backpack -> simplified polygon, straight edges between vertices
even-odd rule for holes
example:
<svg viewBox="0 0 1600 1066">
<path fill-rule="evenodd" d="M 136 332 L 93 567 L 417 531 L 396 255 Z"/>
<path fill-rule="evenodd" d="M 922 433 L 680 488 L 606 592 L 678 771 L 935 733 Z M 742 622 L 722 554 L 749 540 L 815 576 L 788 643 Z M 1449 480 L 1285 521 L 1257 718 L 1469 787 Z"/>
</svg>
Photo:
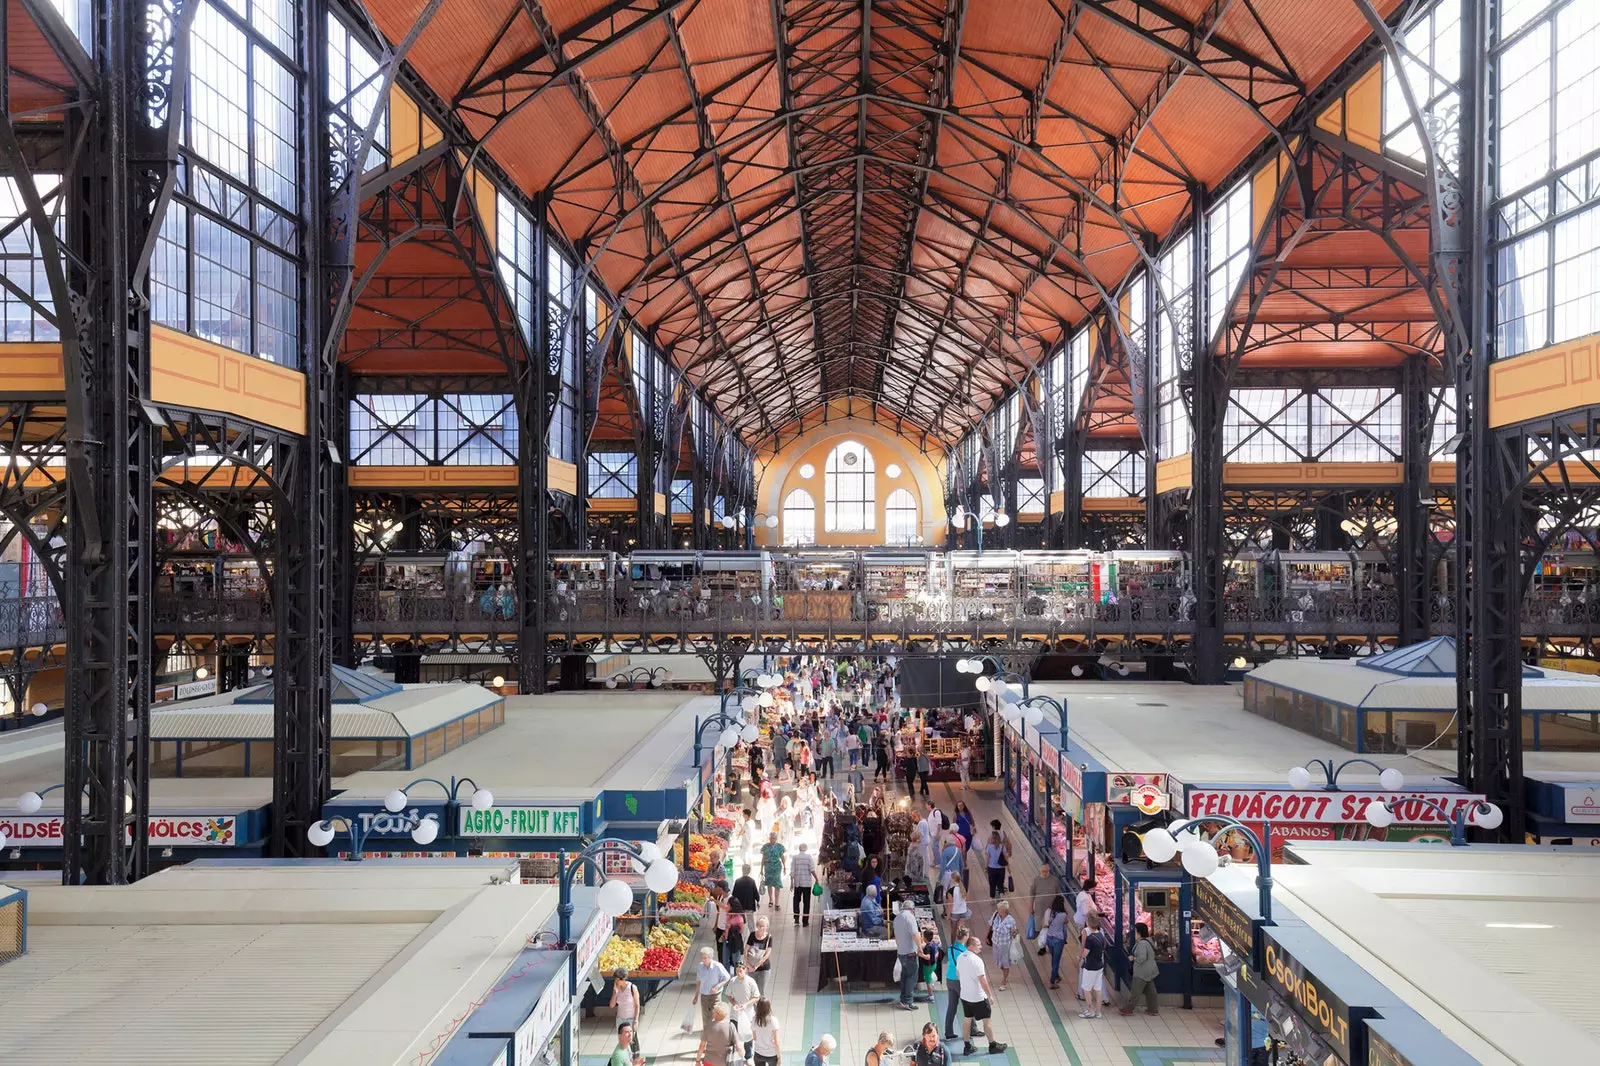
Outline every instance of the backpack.
<svg viewBox="0 0 1600 1066">
<path fill-rule="evenodd" d="M 861 842 L 852 839 L 846 846 L 843 858 L 844 865 L 846 869 L 853 872 L 859 870 L 865 856 L 865 852 Z"/>
</svg>

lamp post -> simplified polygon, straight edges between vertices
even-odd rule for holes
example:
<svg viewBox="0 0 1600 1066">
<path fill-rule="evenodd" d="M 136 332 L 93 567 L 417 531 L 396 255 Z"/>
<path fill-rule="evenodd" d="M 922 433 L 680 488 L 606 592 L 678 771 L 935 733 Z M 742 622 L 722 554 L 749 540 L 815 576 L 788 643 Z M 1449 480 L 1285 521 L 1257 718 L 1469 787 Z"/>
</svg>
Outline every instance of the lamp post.
<svg viewBox="0 0 1600 1066">
<path fill-rule="evenodd" d="M 747 549 L 754 549 L 755 526 L 759 524 L 769 529 L 776 529 L 780 523 L 777 515 L 756 511 L 749 517 L 742 511 L 735 515 L 726 515 L 722 520 L 723 527 L 731 531 L 737 526 L 744 526 L 746 537 L 745 545 Z"/>
<path fill-rule="evenodd" d="M 995 669 L 995 676 L 979 676 L 974 686 L 981 692 L 988 692 L 996 684 L 1004 684 L 1011 681 L 1019 682 L 1024 699 L 1028 697 L 1029 679 L 1028 674 L 1007 671 L 1000 659 L 993 655 L 984 654 L 959 659 L 956 666 L 957 672 L 982 675 L 986 664 L 992 664 Z"/>
<path fill-rule="evenodd" d="M 631 689 L 638 687 L 661 688 L 672 678 L 671 671 L 665 667 L 634 667 L 626 671 L 616 673 L 605 681 L 605 687 L 609 689 L 624 687 Z"/>
<path fill-rule="evenodd" d="M 608 837 L 595 840 L 573 856 L 570 865 L 565 848 L 558 853 L 558 945 L 568 951 L 569 997 L 577 995 L 577 963 L 571 931 L 571 920 L 575 909 L 572 899 L 573 879 L 581 868 L 603 875 L 604 871 L 599 858 L 607 852 L 623 853 L 644 867 L 645 887 L 657 894 L 669 893 L 679 881 L 679 869 L 662 854 L 655 843 L 647 841 L 638 843 Z M 633 904 L 633 886 L 619 878 L 608 878 L 600 885 L 596 903 L 601 912 L 614 919 L 627 913 Z M 577 1059 L 571 1044 L 571 1022 L 562 1026 L 562 1063 L 575 1063 Z"/>
<path fill-rule="evenodd" d="M 1381 803 L 1369 803 L 1364 814 L 1366 821 L 1375 828 L 1386 829 L 1396 821 L 1396 809 L 1401 802 L 1416 802 L 1422 804 L 1438 814 L 1450 824 L 1450 845 L 1456 847 L 1466 846 L 1466 826 L 1469 819 L 1476 827 L 1493 830 L 1503 822 L 1503 812 L 1494 804 L 1481 799 L 1460 805 L 1453 814 L 1441 804 L 1426 797 L 1416 796 L 1401 800 L 1391 800 Z"/>
<path fill-rule="evenodd" d="M 452 776 L 448 784 L 439 779 L 425 777 L 414 780 L 402 788 L 393 790 L 385 797 L 384 804 L 386 810 L 391 813 L 400 813 L 410 803 L 409 790 L 420 784 L 436 784 L 446 795 L 446 815 L 450 824 L 459 828 L 460 822 L 458 813 L 461 806 L 460 793 L 463 787 L 470 785 L 473 790 L 470 797 L 470 804 L 473 810 L 488 810 L 494 806 L 494 796 L 492 792 L 479 786 L 471 777 L 456 778 Z M 418 842 L 427 844 L 432 840 Z"/>
<path fill-rule="evenodd" d="M 1272 925 L 1271 896 L 1272 882 L 1270 852 L 1263 839 L 1270 842 L 1271 822 L 1263 823 L 1263 834 L 1259 836 L 1246 824 L 1229 816 L 1207 815 L 1199 818 L 1171 823 L 1168 827 L 1156 827 L 1141 837 L 1141 847 L 1146 857 L 1157 863 L 1163 863 L 1181 853 L 1184 870 L 1192 877 L 1206 880 L 1219 869 L 1220 861 L 1215 848 L 1199 836 L 1201 823 L 1219 823 L 1226 827 L 1242 832 L 1251 843 L 1256 856 L 1258 869 L 1256 882 L 1259 895 L 1259 909 L 1265 924 Z M 1192 834 L 1192 839 L 1180 845 L 1178 836 Z"/>
<path fill-rule="evenodd" d="M 338 830 L 342 829 L 348 834 L 351 845 L 351 855 L 349 861 L 356 862 L 363 861 L 364 845 L 371 832 L 370 828 L 364 830 L 356 819 L 342 815 L 336 815 L 311 824 L 306 831 L 307 840 L 315 847 L 325 847 L 333 841 Z M 409 830 L 414 843 L 425 846 L 432 843 L 437 837 L 439 830 L 438 818 L 431 814 L 410 821 Z"/>
<path fill-rule="evenodd" d="M 958 528 L 972 528 L 976 530 L 978 552 L 983 552 L 983 527 L 986 522 L 992 521 L 996 527 L 1002 529 L 1010 524 L 1010 516 L 1002 511 L 994 510 L 981 514 L 967 510 L 964 506 L 959 506 L 949 520 Z"/>
<path fill-rule="evenodd" d="M 1389 791 L 1396 791 L 1404 787 L 1405 781 L 1404 774 L 1397 768 L 1383 766 L 1369 759 L 1356 757 L 1335 764 L 1333 758 L 1308 760 L 1305 764 L 1291 768 L 1287 775 L 1290 788 L 1297 790 L 1304 790 L 1312 787 L 1311 767 L 1318 769 L 1324 777 L 1324 783 L 1318 787 L 1328 791 L 1336 791 L 1339 787 L 1339 776 L 1349 766 L 1358 764 L 1367 766 L 1379 771 L 1379 783 L 1382 788 Z"/>
</svg>

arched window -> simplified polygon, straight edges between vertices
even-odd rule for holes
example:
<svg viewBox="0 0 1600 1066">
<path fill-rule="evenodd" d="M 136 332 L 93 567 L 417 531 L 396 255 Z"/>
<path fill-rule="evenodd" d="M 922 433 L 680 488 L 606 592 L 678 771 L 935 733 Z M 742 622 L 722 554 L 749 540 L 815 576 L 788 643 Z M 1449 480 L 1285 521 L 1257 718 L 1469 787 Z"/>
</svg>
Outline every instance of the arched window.
<svg viewBox="0 0 1600 1066">
<path fill-rule="evenodd" d="M 890 493 L 885 502 L 885 544 L 894 546 L 913 545 L 921 541 L 918 525 L 918 510 L 916 500 L 907 489 L 899 488 Z"/>
<path fill-rule="evenodd" d="M 785 497 L 782 510 L 782 543 L 786 546 L 803 546 L 815 543 L 816 535 L 816 509 L 813 497 L 804 489 L 796 488 Z"/>
<path fill-rule="evenodd" d="M 825 532 L 867 532 L 876 529 L 875 467 L 872 453 L 862 444 L 853 440 L 846 440 L 834 448 L 827 457 L 825 468 Z"/>
</svg>

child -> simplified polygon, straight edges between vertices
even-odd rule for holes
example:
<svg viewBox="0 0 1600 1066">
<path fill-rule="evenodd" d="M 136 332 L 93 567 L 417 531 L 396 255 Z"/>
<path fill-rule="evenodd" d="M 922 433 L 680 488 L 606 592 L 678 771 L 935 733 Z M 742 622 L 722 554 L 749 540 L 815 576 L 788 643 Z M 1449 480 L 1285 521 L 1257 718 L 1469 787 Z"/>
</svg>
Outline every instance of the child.
<svg viewBox="0 0 1600 1066">
<path fill-rule="evenodd" d="M 937 930 L 933 929 L 925 935 L 923 946 L 919 951 L 920 979 L 931 999 L 934 989 L 935 975 L 941 968 L 943 953 Z"/>
</svg>

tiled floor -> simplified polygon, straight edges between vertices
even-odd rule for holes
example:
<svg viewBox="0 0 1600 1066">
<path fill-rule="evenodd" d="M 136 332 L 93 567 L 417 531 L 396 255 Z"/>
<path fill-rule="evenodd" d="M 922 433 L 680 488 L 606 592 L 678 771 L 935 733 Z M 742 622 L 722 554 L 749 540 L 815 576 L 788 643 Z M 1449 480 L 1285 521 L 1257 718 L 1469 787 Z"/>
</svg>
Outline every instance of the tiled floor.
<svg viewBox="0 0 1600 1066">
<path fill-rule="evenodd" d="M 1121 1017 L 1110 1011 L 1103 1019 L 1080 1019 L 1070 980 L 1054 994 L 1048 990 L 1048 960 L 1029 955 L 1023 967 L 1012 971 L 1010 990 L 996 995 L 995 1027 L 998 1038 L 1011 1046 L 1005 1056 L 978 1056 L 974 1061 L 1013 1066 L 1187 1066 L 1220 1061 L 1221 1053 L 1212 1042 L 1221 1030 L 1220 1010 L 1212 1006 L 1188 1011 L 1166 1004 L 1158 1017 Z M 943 985 L 937 988 L 934 1003 L 910 1016 L 895 1009 L 893 992 L 889 988 L 816 993 L 820 964 L 817 926 L 799 930 L 784 913 L 776 924 L 775 971 L 768 986 L 783 1037 L 784 1066 L 801 1066 L 805 1053 L 823 1033 L 833 1033 L 840 1046 L 829 1062 L 842 1066 L 859 1064 L 881 1030 L 891 1032 L 901 1046 L 917 1038 L 924 1020 L 942 1023 L 945 1000 Z M 694 981 L 687 977 L 667 986 L 644 1010 L 640 1049 L 650 1063 L 692 1063 L 699 1033 L 686 1034 L 678 1027 L 690 1007 Z M 584 1066 L 605 1062 L 616 1042 L 608 1011 L 584 1023 L 581 1045 Z M 1009 822 L 996 784 L 976 785 L 965 797 L 981 823 L 998 816 Z M 1011 825 L 1011 838 L 1021 842 L 1015 861 L 1017 869 L 1037 868 L 1023 834 Z M 935 800 L 948 812 L 957 796 L 947 785 L 935 786 Z M 974 900 L 975 918 L 979 927 L 990 915 L 988 900 Z"/>
</svg>

